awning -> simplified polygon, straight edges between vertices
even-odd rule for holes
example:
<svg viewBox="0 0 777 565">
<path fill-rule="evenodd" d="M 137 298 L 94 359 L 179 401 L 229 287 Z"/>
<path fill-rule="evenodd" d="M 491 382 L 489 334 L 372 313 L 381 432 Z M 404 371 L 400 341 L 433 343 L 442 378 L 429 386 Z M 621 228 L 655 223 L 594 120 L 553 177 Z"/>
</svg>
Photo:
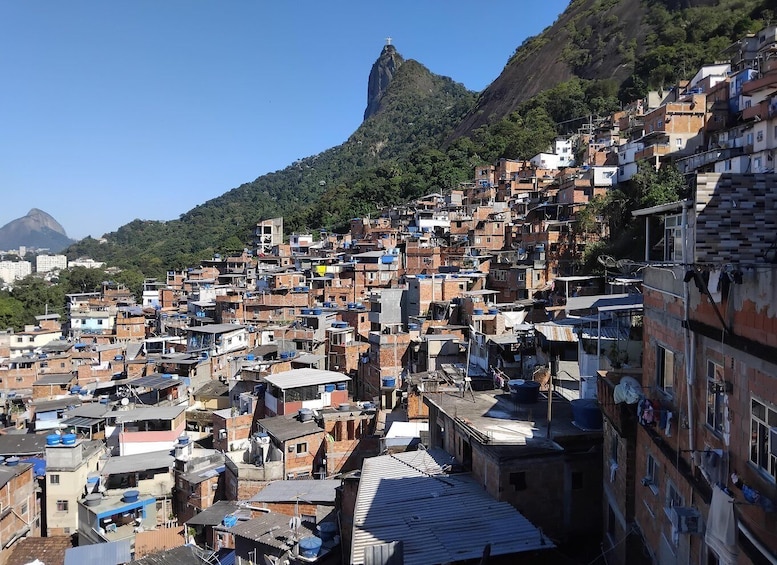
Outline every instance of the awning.
<svg viewBox="0 0 777 565">
<path fill-rule="evenodd" d="M 553 324 L 536 324 L 534 327 L 536 331 L 540 332 L 544 337 L 550 341 L 561 342 L 567 342 L 574 343 L 578 341 L 578 337 L 574 326 Z"/>
</svg>

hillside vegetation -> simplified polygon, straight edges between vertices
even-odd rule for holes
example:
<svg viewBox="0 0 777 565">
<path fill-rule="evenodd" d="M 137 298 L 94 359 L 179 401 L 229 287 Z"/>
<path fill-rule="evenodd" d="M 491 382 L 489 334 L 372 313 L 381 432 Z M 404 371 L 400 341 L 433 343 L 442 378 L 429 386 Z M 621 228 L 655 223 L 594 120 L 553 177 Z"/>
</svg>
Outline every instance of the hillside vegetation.
<svg viewBox="0 0 777 565">
<path fill-rule="evenodd" d="M 771 15 L 764 0 L 574 0 L 553 26 L 518 47 L 500 76 L 479 97 L 448 78 L 434 75 L 419 63 L 408 59 L 397 70 L 380 101 L 379 110 L 368 118 L 345 143 L 247 183 L 190 210 L 175 221 L 163 222 L 136 220 L 107 235 L 107 244 L 88 238 L 69 248 L 68 256 L 87 255 L 121 266 L 139 268 L 148 275 L 158 275 L 168 268 L 182 268 L 214 253 L 243 249 L 251 241 L 251 228 L 261 219 L 283 214 L 288 232 L 344 228 L 348 219 L 430 192 L 444 190 L 470 178 L 474 166 L 501 158 L 524 159 L 546 149 L 554 136 L 571 131 L 590 115 L 600 115 L 616 109 L 619 103 L 642 96 L 650 88 L 667 87 L 680 78 L 690 78 L 701 65 L 724 57 L 723 49 L 748 32 L 757 31 Z"/>
</svg>

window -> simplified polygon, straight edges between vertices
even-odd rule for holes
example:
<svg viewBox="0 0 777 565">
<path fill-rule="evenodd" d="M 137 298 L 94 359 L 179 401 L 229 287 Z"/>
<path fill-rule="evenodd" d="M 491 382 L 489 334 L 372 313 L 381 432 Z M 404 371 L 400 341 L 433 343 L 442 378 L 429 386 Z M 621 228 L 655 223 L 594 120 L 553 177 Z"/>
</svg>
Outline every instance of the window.
<svg viewBox="0 0 777 565">
<path fill-rule="evenodd" d="M 777 408 L 766 403 L 753 398 L 751 405 L 751 442 L 750 461 L 773 478 L 777 478 L 777 454 L 770 449 L 770 433 L 777 436 Z"/>
<path fill-rule="evenodd" d="M 300 443 L 296 444 L 296 454 L 298 455 L 302 455 L 306 454 L 308 450 L 307 443 L 302 442 L 304 443 Z"/>
<path fill-rule="evenodd" d="M 52 474 L 50 475 L 49 476 L 49 480 L 50 484 L 60 484 L 60 478 L 58 474 Z"/>
<path fill-rule="evenodd" d="M 643 480 L 643 484 L 651 489 L 654 495 L 658 495 L 658 486 L 660 478 L 660 467 L 652 455 L 647 454 L 646 475 Z"/>
<path fill-rule="evenodd" d="M 680 215 L 669 215 L 664 218 L 664 261 L 671 261 L 679 262 L 682 258 L 682 219 Z"/>
<path fill-rule="evenodd" d="M 656 367 L 657 365 L 657 380 L 656 384 L 659 389 L 669 396 L 673 396 L 674 376 L 674 353 L 670 350 L 660 345 L 657 348 Z"/>
<path fill-rule="evenodd" d="M 756 135 L 756 139 L 758 142 L 762 142 L 763 140 L 763 131 L 761 130 L 759 130 Z"/>
<path fill-rule="evenodd" d="M 708 361 L 707 376 L 706 419 L 706 424 L 718 434 L 723 434 L 725 419 L 724 415 L 726 400 L 725 394 L 723 386 L 724 382 L 723 367 L 711 361 Z"/>
<path fill-rule="evenodd" d="M 22 504 L 20 512 L 21 515 L 26 515 L 28 512 L 28 505 L 26 502 Z"/>
<path fill-rule="evenodd" d="M 683 139 L 681 138 L 676 138 L 676 145 L 678 148 L 682 148 L 683 146 Z"/>
<path fill-rule="evenodd" d="M 512 485 L 515 491 L 519 491 L 526 490 L 527 486 L 526 479 L 526 475 L 525 471 L 516 472 L 510 473 L 509 480 L 509 484 Z"/>
<path fill-rule="evenodd" d="M 69 508 L 69 504 L 67 500 L 57 500 L 56 505 L 56 510 L 59 512 L 67 512 Z"/>
<path fill-rule="evenodd" d="M 673 507 L 680 507 L 684 505 L 684 501 L 682 496 L 677 489 L 673 482 L 667 477 L 665 505 L 665 508 L 669 509 Z"/>
<path fill-rule="evenodd" d="M 492 273 L 494 281 L 497 281 L 502 282 L 506 280 L 507 276 L 507 271 L 503 270 L 493 270 Z"/>
</svg>

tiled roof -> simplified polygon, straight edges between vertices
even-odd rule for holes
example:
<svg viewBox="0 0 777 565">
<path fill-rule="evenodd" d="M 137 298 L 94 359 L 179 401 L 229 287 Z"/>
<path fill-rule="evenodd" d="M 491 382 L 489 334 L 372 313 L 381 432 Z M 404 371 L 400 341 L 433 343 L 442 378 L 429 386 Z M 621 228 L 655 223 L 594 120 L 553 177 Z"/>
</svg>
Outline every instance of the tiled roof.
<svg viewBox="0 0 777 565">
<path fill-rule="evenodd" d="M 70 536 L 42 537 L 29 537 L 21 540 L 11 547 L 8 557 L 5 565 L 25 565 L 34 561 L 37 559 L 47 565 L 64 565 L 66 550 L 72 546 L 71 540 Z"/>
<path fill-rule="evenodd" d="M 135 538 L 135 559 L 139 559 L 148 555 L 176 548 L 184 545 L 186 541 L 184 534 L 184 526 L 180 526 L 175 528 L 158 528 L 160 529 L 137 532 Z"/>
</svg>

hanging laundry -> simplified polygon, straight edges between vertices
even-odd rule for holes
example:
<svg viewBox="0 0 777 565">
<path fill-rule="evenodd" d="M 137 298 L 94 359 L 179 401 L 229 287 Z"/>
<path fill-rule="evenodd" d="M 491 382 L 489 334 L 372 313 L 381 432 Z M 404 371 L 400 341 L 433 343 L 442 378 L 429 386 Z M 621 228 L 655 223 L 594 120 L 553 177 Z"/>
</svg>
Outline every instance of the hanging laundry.
<svg viewBox="0 0 777 565">
<path fill-rule="evenodd" d="M 653 404 L 650 399 L 641 399 L 638 404 L 638 419 L 640 424 L 647 427 L 656 426 L 656 419 Z"/>
<path fill-rule="evenodd" d="M 721 270 L 714 270 L 709 272 L 709 279 L 707 285 L 708 290 L 713 299 L 715 303 L 720 303 L 722 298 L 722 294 L 720 288 Z"/>
</svg>

